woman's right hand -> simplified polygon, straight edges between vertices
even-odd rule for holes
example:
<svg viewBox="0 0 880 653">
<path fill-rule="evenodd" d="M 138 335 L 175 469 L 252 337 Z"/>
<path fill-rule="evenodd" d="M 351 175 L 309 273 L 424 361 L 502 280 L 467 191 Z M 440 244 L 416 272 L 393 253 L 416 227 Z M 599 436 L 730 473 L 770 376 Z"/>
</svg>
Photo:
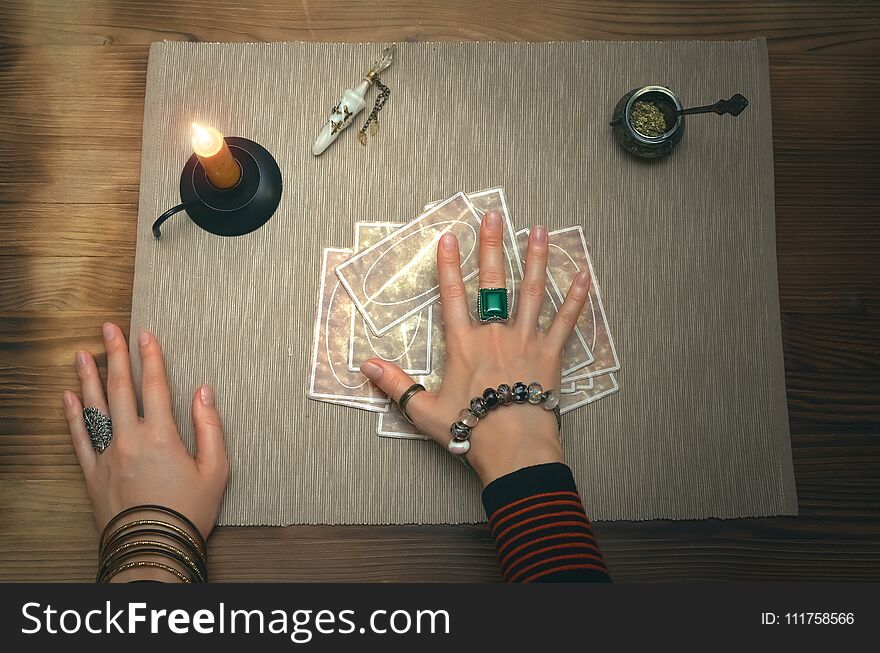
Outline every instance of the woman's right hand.
<svg viewBox="0 0 880 653">
<path fill-rule="evenodd" d="M 545 334 L 538 330 L 538 319 L 544 299 L 549 240 L 545 226 L 535 226 L 530 232 L 524 279 L 519 293 L 517 315 L 507 322 L 482 324 L 471 319 L 460 269 L 460 254 L 457 239 L 451 234 L 445 234 L 438 243 L 437 261 L 440 296 L 446 346 L 444 377 L 438 393 L 418 392 L 407 404 L 407 412 L 419 429 L 445 447 L 451 439 L 450 425 L 458 420 L 461 409 L 468 408 L 471 398 L 503 383 L 539 381 L 544 389 L 560 390 L 562 350 L 577 322 L 588 296 L 590 279 L 588 272 L 582 271 L 576 277 L 549 330 Z M 497 407 L 479 420 L 470 437 L 471 447 L 466 457 L 485 485 L 502 476 L 527 466 L 564 461 L 554 413 L 530 404 Z M 505 287 L 502 218 L 497 212 L 489 212 L 483 218 L 480 233 L 480 288 Z M 372 357 L 361 365 L 361 371 L 396 402 L 415 381 L 395 364 Z"/>
</svg>

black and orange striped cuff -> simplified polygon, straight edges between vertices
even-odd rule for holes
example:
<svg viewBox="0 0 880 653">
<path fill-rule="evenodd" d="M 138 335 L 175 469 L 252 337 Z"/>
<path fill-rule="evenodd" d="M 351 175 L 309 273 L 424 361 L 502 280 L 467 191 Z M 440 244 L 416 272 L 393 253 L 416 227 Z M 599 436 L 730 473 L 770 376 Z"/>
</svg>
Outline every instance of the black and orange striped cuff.
<svg viewBox="0 0 880 653">
<path fill-rule="evenodd" d="M 596 542 L 569 466 L 559 463 L 549 463 L 521 469 L 495 480 L 484 489 L 482 497 L 504 577 L 509 582 L 610 582 L 611 578 Z"/>
</svg>

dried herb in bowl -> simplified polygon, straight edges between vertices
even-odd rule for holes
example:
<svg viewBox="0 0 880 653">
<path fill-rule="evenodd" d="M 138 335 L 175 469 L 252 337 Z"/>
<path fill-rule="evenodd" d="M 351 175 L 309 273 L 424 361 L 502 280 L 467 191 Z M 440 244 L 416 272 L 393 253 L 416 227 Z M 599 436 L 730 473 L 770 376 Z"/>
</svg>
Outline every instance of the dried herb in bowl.
<svg viewBox="0 0 880 653">
<path fill-rule="evenodd" d="M 630 112 L 630 122 L 633 128 L 646 137 L 659 137 L 667 131 L 666 121 L 663 114 L 655 103 L 646 101 L 638 101 L 634 103 Z"/>
</svg>

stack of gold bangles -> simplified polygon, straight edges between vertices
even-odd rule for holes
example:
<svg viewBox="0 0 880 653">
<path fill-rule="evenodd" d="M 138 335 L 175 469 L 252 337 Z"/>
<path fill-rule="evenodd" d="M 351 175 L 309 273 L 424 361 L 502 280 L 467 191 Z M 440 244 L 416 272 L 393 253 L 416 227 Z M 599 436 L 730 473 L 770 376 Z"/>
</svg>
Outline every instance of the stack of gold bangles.
<svg viewBox="0 0 880 653">
<path fill-rule="evenodd" d="M 156 505 L 141 505 L 126 509 L 111 519 L 102 533 L 99 543 L 99 565 L 96 581 L 106 583 L 116 576 L 128 570 L 150 568 L 162 570 L 174 576 L 183 583 L 204 583 L 208 581 L 206 543 L 198 529 L 188 518 L 173 509 Z M 139 517 L 128 521 L 123 519 L 131 514 Z"/>
</svg>

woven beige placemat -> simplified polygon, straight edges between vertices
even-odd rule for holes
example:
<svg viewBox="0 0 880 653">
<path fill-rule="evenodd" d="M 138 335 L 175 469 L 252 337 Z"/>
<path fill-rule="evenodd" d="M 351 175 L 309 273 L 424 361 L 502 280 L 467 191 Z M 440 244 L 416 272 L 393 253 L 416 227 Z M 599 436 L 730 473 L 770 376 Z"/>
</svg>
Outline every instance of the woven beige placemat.
<svg viewBox="0 0 880 653">
<path fill-rule="evenodd" d="M 418 214 L 423 203 L 456 191 L 504 186 L 516 228 L 544 221 L 551 229 L 581 223 L 588 237 L 622 363 L 620 393 L 566 415 L 563 444 L 593 519 L 703 518 L 795 514 L 797 510 L 786 406 L 776 270 L 772 148 L 767 53 L 764 41 L 737 42 L 408 43 L 399 45 L 394 65 L 382 78 L 394 91 L 381 116 L 381 132 L 365 149 L 355 141 L 360 119 L 324 155 L 313 158 L 309 147 L 341 91 L 356 82 L 383 47 L 377 44 L 226 44 L 156 43 L 151 47 L 147 83 L 132 329 L 152 328 L 165 349 L 178 423 L 189 447 L 193 441 L 189 412 L 190 393 L 203 381 L 216 385 L 233 472 L 220 518 L 222 524 L 355 523 L 457 523 L 483 520 L 478 481 L 434 443 L 378 438 L 373 413 L 310 401 L 305 396 L 323 246 L 351 247 L 356 220 L 404 221 Z M 276 156 L 284 175 L 284 196 L 271 222 L 245 237 L 224 238 L 205 233 L 181 214 L 165 225 L 159 242 L 149 232 L 154 217 L 178 202 L 178 178 L 189 151 L 189 125 L 193 119 L 259 142 Z M 688 105 L 707 104 L 741 91 L 752 103 L 740 117 L 688 117 L 685 138 L 671 158 L 656 162 L 635 161 L 615 144 L 608 124 L 615 102 L 628 90 L 651 82 L 672 87 Z"/>
</svg>

